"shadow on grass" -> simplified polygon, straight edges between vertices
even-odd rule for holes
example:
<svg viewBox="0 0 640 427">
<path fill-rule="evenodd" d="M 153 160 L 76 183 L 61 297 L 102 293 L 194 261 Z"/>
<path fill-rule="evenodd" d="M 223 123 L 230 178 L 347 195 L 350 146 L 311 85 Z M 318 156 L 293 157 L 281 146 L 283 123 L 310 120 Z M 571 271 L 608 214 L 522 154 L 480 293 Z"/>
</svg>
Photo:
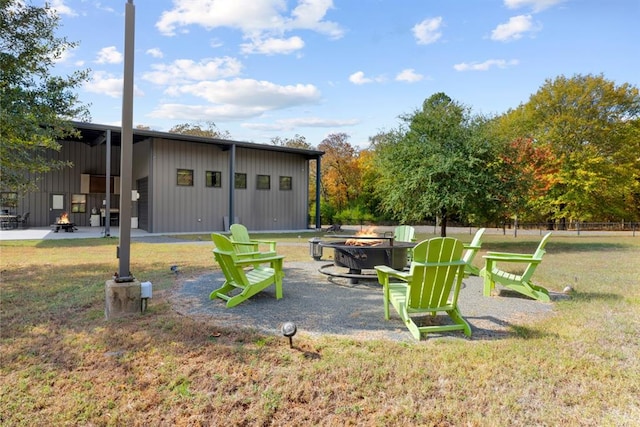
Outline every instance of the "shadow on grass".
<svg viewBox="0 0 640 427">
<path fill-rule="evenodd" d="M 592 292 L 577 292 L 572 294 L 572 300 L 576 302 L 606 301 L 611 302 L 620 301 L 624 298 L 621 295 L 612 293 Z"/>
<path fill-rule="evenodd" d="M 518 325 L 512 323 L 493 316 L 464 316 L 466 320 L 470 323 L 472 331 L 472 340 L 492 340 L 512 338 L 516 337 L 526 339 L 542 339 L 551 336 L 556 336 L 557 334 L 543 331 L 526 326 Z M 485 327 L 477 325 L 487 325 Z"/>
</svg>

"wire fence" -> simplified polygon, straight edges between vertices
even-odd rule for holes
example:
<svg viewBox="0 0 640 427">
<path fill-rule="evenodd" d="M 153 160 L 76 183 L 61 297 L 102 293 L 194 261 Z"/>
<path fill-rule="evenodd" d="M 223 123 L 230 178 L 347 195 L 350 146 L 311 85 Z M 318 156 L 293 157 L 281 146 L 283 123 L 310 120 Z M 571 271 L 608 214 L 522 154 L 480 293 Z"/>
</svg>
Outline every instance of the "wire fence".
<svg viewBox="0 0 640 427">
<path fill-rule="evenodd" d="M 453 222 L 449 222 L 446 229 L 461 228 L 468 228 L 470 232 L 478 228 L 483 227 L 491 228 L 495 230 L 502 230 L 502 234 L 512 234 L 516 235 L 520 232 L 528 234 L 535 233 L 543 234 L 549 231 L 559 232 L 578 235 L 584 234 L 588 235 L 599 234 L 605 235 L 610 234 L 616 234 L 636 236 L 640 236 L 640 222 L 551 222 L 529 223 L 508 223 L 497 225 L 492 225 L 461 224 Z M 400 225 L 392 222 L 379 223 L 354 219 L 345 223 L 363 228 L 369 226 L 393 226 Z M 440 224 L 431 221 L 418 224 L 410 224 L 426 227 L 432 227 L 434 234 L 439 232 Z"/>
</svg>

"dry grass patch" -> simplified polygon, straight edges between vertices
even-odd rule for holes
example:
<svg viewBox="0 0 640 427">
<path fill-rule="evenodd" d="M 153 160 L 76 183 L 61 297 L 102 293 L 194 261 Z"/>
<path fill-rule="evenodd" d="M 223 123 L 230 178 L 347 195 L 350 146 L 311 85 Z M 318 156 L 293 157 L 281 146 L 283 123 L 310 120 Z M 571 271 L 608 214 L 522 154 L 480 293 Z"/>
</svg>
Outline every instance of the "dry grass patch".
<svg viewBox="0 0 640 427">
<path fill-rule="evenodd" d="M 167 297 L 178 280 L 168 267 L 178 264 L 183 278 L 201 274 L 214 266 L 210 246 L 200 243 L 132 243 L 132 264 L 135 276 L 154 282 L 154 297 L 147 313 L 109 322 L 104 321 L 104 283 L 117 268 L 114 240 L 1 243 L 2 276 L 0 314 L 0 425 L 424 425 L 453 426 L 518 425 L 633 426 L 640 417 L 640 346 L 637 334 L 640 329 L 640 238 L 552 238 L 535 279 L 556 292 L 571 283 L 578 290 L 572 299 L 555 302 L 555 317 L 518 324 L 504 340 L 469 340 L 445 337 L 413 343 L 297 336 L 292 350 L 282 337 L 265 336 L 248 330 L 220 328 L 214 319 L 197 320 L 175 314 Z M 538 239 L 488 236 L 485 250 L 533 251 Z M 290 260 L 308 259 L 308 246 L 280 245 L 279 250 Z"/>
</svg>

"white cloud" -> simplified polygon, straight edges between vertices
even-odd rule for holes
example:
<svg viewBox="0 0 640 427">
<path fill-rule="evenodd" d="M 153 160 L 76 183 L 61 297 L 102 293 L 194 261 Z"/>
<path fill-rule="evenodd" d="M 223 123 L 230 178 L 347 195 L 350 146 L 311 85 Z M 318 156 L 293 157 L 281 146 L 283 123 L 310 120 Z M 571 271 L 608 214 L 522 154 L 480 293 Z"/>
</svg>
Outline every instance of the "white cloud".
<svg viewBox="0 0 640 427">
<path fill-rule="evenodd" d="M 121 97 L 123 86 L 123 77 L 115 77 L 112 75 L 102 71 L 97 71 L 92 74 L 92 79 L 84 84 L 84 88 L 89 92 L 105 95 L 115 98 Z"/>
<path fill-rule="evenodd" d="M 287 39 L 279 38 L 270 38 L 263 40 L 255 40 L 250 43 L 241 44 L 242 53 L 249 54 L 257 53 L 269 55 L 278 54 L 289 54 L 303 48 L 304 46 L 304 42 L 298 35 Z"/>
<path fill-rule="evenodd" d="M 531 33 L 539 31 L 542 26 L 534 26 L 532 22 L 532 15 L 519 15 L 514 17 L 511 17 L 507 23 L 498 25 L 491 33 L 491 39 L 498 41 L 507 41 L 520 39 L 524 33 L 530 32 Z"/>
<path fill-rule="evenodd" d="M 414 69 L 406 69 L 397 74 L 395 80 L 397 81 L 401 81 L 410 83 L 417 82 L 423 80 L 424 76 L 420 74 L 416 73 Z"/>
<path fill-rule="evenodd" d="M 64 0 L 51 0 L 49 3 L 50 8 L 55 11 L 56 14 L 60 16 L 63 15 L 74 17 L 79 15 L 75 11 L 68 6 L 64 4 Z"/>
<path fill-rule="evenodd" d="M 353 126 L 361 122 L 357 119 L 348 119 L 344 120 L 328 119 L 313 117 L 315 118 L 297 118 L 277 120 L 269 123 L 243 123 L 241 126 L 248 129 L 263 131 L 291 131 L 300 127 L 319 128 L 335 128 Z"/>
<path fill-rule="evenodd" d="M 123 62 L 123 54 L 117 51 L 116 46 L 110 46 L 101 49 L 98 53 L 95 62 L 102 64 L 108 63 L 109 64 L 115 64 Z"/>
<path fill-rule="evenodd" d="M 566 0 L 504 0 L 505 6 L 510 9 L 516 9 L 524 7 L 530 7 L 535 12 L 539 12 L 548 8 L 552 7 L 565 1 Z"/>
<path fill-rule="evenodd" d="M 517 65 L 520 62 L 517 60 L 508 60 L 510 61 L 499 59 L 491 59 L 485 61 L 481 63 L 463 63 L 455 64 L 453 68 L 457 71 L 488 71 L 490 68 L 495 67 L 501 68 L 503 69 L 508 67 Z"/>
<path fill-rule="evenodd" d="M 349 76 L 349 81 L 354 84 L 359 85 L 377 82 L 382 82 L 385 80 L 383 76 L 373 77 L 365 77 L 365 73 L 361 71 L 357 71 Z"/>
<path fill-rule="evenodd" d="M 102 71 L 97 71 L 93 73 L 91 80 L 85 83 L 83 87 L 87 91 L 93 93 L 104 95 L 115 98 L 118 98 L 122 96 L 123 82 L 123 77 L 116 77 L 109 73 Z M 143 96 L 144 94 L 138 87 L 134 85 L 134 94 L 137 96 Z"/>
<path fill-rule="evenodd" d="M 167 89 L 166 93 L 173 96 L 190 95 L 204 99 L 214 104 L 230 105 L 260 111 L 264 111 L 287 108 L 295 106 L 318 103 L 320 96 L 320 92 L 316 87 L 310 84 L 301 84 L 281 86 L 270 82 L 250 79 L 236 79 L 232 80 L 205 81 L 179 86 L 173 86 Z"/>
<path fill-rule="evenodd" d="M 222 58 L 206 59 L 198 63 L 189 59 L 179 59 L 170 64 L 155 64 L 151 65 L 152 71 L 144 73 L 142 77 L 143 79 L 159 85 L 175 84 L 187 82 L 207 80 L 214 80 L 222 78 L 238 76 L 242 68 L 242 64 L 236 59 L 229 57 L 220 57 Z"/>
<path fill-rule="evenodd" d="M 165 103 L 160 105 L 146 116 L 158 119 L 171 120 L 187 120 L 191 122 L 196 121 L 210 120 L 215 117 L 216 122 L 231 120 L 236 120 L 260 116 L 266 110 L 259 108 L 241 107 L 234 105 L 201 105 L 170 103 Z"/>
<path fill-rule="evenodd" d="M 151 48 L 146 51 L 146 55 L 147 54 L 155 58 L 161 58 L 164 56 L 162 50 L 158 48 Z"/>
<path fill-rule="evenodd" d="M 441 38 L 442 34 L 440 31 L 442 24 L 442 17 L 435 17 L 426 19 L 419 23 L 415 25 L 412 29 L 414 36 L 417 40 L 418 44 L 430 44 L 435 42 Z"/>
<path fill-rule="evenodd" d="M 288 31 L 301 30 L 309 30 L 325 34 L 333 38 L 338 38 L 343 35 L 343 31 L 337 23 L 323 20 L 328 10 L 333 7 L 333 0 L 299 0 L 297 5 L 287 17 L 287 2 L 280 0 L 223 0 L 204 2 L 196 2 L 192 0 L 173 0 L 173 9 L 162 12 L 160 19 L 156 23 L 157 30 L 166 35 L 175 35 L 177 29 L 193 25 L 198 25 L 210 30 L 217 27 L 226 27 L 238 29 L 248 38 L 265 38 L 265 34 L 280 35 Z"/>
</svg>

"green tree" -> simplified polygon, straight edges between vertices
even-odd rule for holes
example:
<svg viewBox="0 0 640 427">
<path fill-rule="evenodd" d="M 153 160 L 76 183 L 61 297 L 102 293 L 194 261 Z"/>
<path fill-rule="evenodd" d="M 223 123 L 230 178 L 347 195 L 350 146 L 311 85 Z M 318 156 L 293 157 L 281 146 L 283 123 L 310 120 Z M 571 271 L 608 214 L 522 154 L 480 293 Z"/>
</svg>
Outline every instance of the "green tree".
<svg viewBox="0 0 640 427">
<path fill-rule="evenodd" d="M 440 219 L 442 237 L 446 235 L 447 220 L 457 218 L 486 210 L 488 205 L 495 203 L 496 198 L 492 193 L 495 187 L 495 172 L 491 162 L 495 159 L 495 153 L 484 129 L 487 121 L 479 117 L 472 117 L 468 108 L 452 100 L 445 93 L 437 93 L 424 101 L 422 110 L 401 117 L 405 125 L 381 138 L 376 143 L 378 166 L 381 176 L 378 192 L 383 208 L 401 222 L 413 222 L 436 216 Z"/>
<path fill-rule="evenodd" d="M 617 85 L 600 75 L 577 75 L 571 78 L 561 76 L 553 80 L 548 80 L 528 101 L 502 118 L 511 128 L 509 133 L 512 138 L 524 138 L 533 141 L 536 148 L 549 150 L 551 161 L 557 163 L 557 172 L 552 183 L 542 196 L 531 201 L 529 207 L 544 215 L 561 222 L 568 220 L 586 221 L 603 220 L 638 220 L 637 196 L 640 192 L 640 135 L 639 131 L 640 109 L 640 97 L 638 88 L 628 84 Z"/>
<path fill-rule="evenodd" d="M 297 134 L 292 138 L 287 138 L 275 137 L 271 139 L 271 144 L 275 145 L 292 148 L 313 149 L 313 146 L 307 142 L 305 137 Z"/>
<path fill-rule="evenodd" d="M 169 133 L 174 133 L 187 135 L 223 139 L 231 139 L 230 131 L 220 131 L 217 127 L 215 123 L 211 121 L 206 121 L 205 126 L 195 123 L 184 123 L 173 126 L 169 131 Z"/>
<path fill-rule="evenodd" d="M 70 166 L 70 162 L 50 159 L 50 150 L 59 151 L 61 147 L 58 141 L 78 134 L 70 120 L 89 120 L 88 108 L 81 103 L 73 90 L 89 79 L 89 70 L 77 71 L 67 76 L 52 75 L 51 70 L 66 51 L 77 46 L 65 38 L 56 36 L 55 31 L 59 25 L 59 18 L 50 8 L 32 6 L 17 0 L 1 0 L 0 5 L 0 91 L 0 177 L 2 190 L 22 193 L 37 190 L 37 183 L 33 176 Z"/>
</svg>

